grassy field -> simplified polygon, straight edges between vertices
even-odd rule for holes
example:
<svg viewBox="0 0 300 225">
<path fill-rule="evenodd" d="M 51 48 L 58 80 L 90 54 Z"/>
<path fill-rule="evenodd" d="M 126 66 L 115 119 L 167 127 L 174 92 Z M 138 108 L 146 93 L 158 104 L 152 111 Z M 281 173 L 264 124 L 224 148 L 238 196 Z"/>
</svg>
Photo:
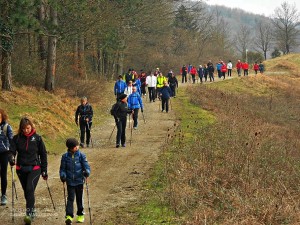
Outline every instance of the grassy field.
<svg viewBox="0 0 300 225">
<path fill-rule="evenodd" d="M 289 55 L 266 62 L 267 72 L 263 75 L 244 77 L 211 84 L 190 86 L 185 90 L 180 90 L 179 97 L 182 101 L 173 101 L 173 110 L 176 110 L 180 125 L 172 137 L 172 142 L 166 143 L 160 162 L 153 176 L 152 180 L 147 183 L 151 190 L 143 205 L 139 209 L 140 224 L 157 224 L 161 223 L 172 224 L 300 224 L 299 214 L 300 146 L 300 76 L 298 72 L 300 68 L 299 55 Z M 148 213 L 157 211 L 156 207 L 161 207 L 161 213 Z"/>
</svg>

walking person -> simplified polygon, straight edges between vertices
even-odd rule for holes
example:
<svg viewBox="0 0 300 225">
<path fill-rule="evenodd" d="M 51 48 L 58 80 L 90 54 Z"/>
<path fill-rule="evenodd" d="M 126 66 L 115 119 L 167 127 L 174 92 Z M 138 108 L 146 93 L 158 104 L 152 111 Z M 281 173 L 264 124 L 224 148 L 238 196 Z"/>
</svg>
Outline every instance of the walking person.
<svg viewBox="0 0 300 225">
<path fill-rule="evenodd" d="M 233 67 L 231 60 L 229 60 L 229 62 L 227 64 L 227 72 L 228 70 L 227 76 L 230 77 L 231 77 L 232 73 L 232 65 Z"/>
<path fill-rule="evenodd" d="M 259 70 L 262 75 L 264 72 L 264 65 L 261 61 L 259 64 Z"/>
<path fill-rule="evenodd" d="M 142 71 L 140 76 L 141 88 L 141 95 L 143 95 L 141 96 L 146 95 L 146 73 L 143 71 Z"/>
<path fill-rule="evenodd" d="M 238 76 L 241 76 L 241 72 L 243 65 L 241 61 L 239 59 L 236 64 L 236 68 L 237 70 Z"/>
<path fill-rule="evenodd" d="M 129 81 L 128 84 L 129 85 L 125 88 L 124 95 L 125 93 L 128 97 L 131 93 L 132 94 L 133 85 L 133 81 Z"/>
<path fill-rule="evenodd" d="M 244 72 L 244 76 L 248 76 L 249 64 L 246 62 L 245 61 L 242 65 L 242 68 Z"/>
<path fill-rule="evenodd" d="M 259 68 L 259 66 L 257 62 L 255 62 L 254 66 L 253 64 L 253 69 L 255 73 L 255 75 L 257 75 Z"/>
<path fill-rule="evenodd" d="M 195 67 L 193 65 L 190 71 L 190 72 L 192 79 L 193 84 L 195 84 L 196 75 L 197 71 Z"/>
<path fill-rule="evenodd" d="M 74 138 L 68 138 L 66 141 L 67 152 L 62 155 L 59 173 L 62 183 L 66 182 L 67 186 L 67 200 L 66 209 L 65 224 L 72 224 L 74 216 L 74 201 L 76 196 L 77 214 L 77 223 L 84 223 L 84 213 L 83 196 L 84 184 L 85 180 L 90 176 L 90 166 L 86 158 L 86 155 L 79 150 L 79 142 Z"/>
<path fill-rule="evenodd" d="M 207 82 L 208 72 L 208 70 L 207 65 L 204 65 L 203 71 L 204 77 L 204 81 Z"/>
<path fill-rule="evenodd" d="M 8 159 L 8 155 L 10 147 L 10 142 L 12 141 L 13 137 L 13 133 L 12 128 L 8 123 L 8 116 L 6 112 L 2 109 L 0 109 L 0 156 L 1 184 L 1 205 L 3 206 L 7 204 L 7 197 L 6 193 L 7 187 L 7 177 Z"/>
<path fill-rule="evenodd" d="M 146 77 L 146 86 L 148 87 L 149 99 L 150 103 L 151 101 L 155 102 L 156 95 L 156 91 L 157 79 L 156 75 L 155 77 L 152 71 L 149 76 Z"/>
<path fill-rule="evenodd" d="M 221 69 L 221 75 L 223 76 L 223 80 L 225 80 L 226 73 L 227 71 L 227 67 L 226 63 L 222 61 L 221 64 L 222 64 Z"/>
<path fill-rule="evenodd" d="M 125 82 L 123 80 L 121 75 L 117 78 L 119 79 L 115 82 L 114 89 L 114 93 L 116 97 L 117 100 L 118 98 L 121 94 L 124 94 L 125 89 L 127 86 Z"/>
<path fill-rule="evenodd" d="M 203 67 L 201 66 L 203 65 L 199 65 L 198 71 L 197 72 L 201 83 L 203 83 L 204 71 Z"/>
<path fill-rule="evenodd" d="M 218 78 L 221 78 L 222 76 L 221 67 L 222 69 L 222 63 L 223 62 L 219 61 L 216 66 L 217 71 L 218 75 Z"/>
<path fill-rule="evenodd" d="M 168 79 L 168 83 L 170 88 L 172 92 L 171 96 L 175 98 L 176 96 L 176 88 L 178 88 L 178 81 L 174 73 L 172 73 L 172 76 Z"/>
<path fill-rule="evenodd" d="M 134 120 L 133 129 L 135 129 L 136 131 L 138 124 L 138 117 L 139 109 L 141 109 L 142 114 L 143 112 L 143 106 L 142 99 L 140 95 L 137 91 L 137 87 L 133 87 L 133 92 L 130 96 L 129 95 L 127 100 L 128 104 L 128 109 L 132 111 L 133 111 L 133 122 Z"/>
<path fill-rule="evenodd" d="M 87 96 L 86 98 L 85 96 L 81 98 L 81 103 L 77 108 L 76 112 L 75 113 L 75 122 L 78 127 L 78 122 L 79 120 L 80 134 L 80 145 L 83 149 L 84 147 L 85 135 L 86 133 L 86 147 L 89 147 L 91 136 L 91 131 L 93 114 L 93 110 L 92 106 L 88 103 Z"/>
<path fill-rule="evenodd" d="M 31 222 L 35 217 L 35 192 L 40 176 L 42 176 L 44 180 L 48 180 L 47 169 L 47 151 L 41 136 L 36 133 L 35 127 L 32 121 L 28 117 L 23 117 L 20 121 L 18 132 L 13 138 L 11 142 L 11 147 L 9 151 L 9 162 L 11 166 L 16 165 L 16 172 L 21 184 L 26 202 L 26 215 L 24 219 L 25 223 Z M 15 158 L 17 154 L 17 158 Z"/>
<path fill-rule="evenodd" d="M 207 68 L 210 81 L 211 82 L 215 81 L 214 80 L 214 67 L 212 63 L 211 62 L 207 64 Z"/>
<path fill-rule="evenodd" d="M 121 147 L 126 147 L 126 132 L 127 114 L 132 114 L 132 110 L 128 109 L 127 98 L 127 96 L 128 95 L 124 94 L 119 97 L 119 101 L 117 102 L 118 106 L 116 109 L 116 115 L 114 116 L 117 128 L 116 143 L 116 148 L 119 148 L 121 144 L 123 146 Z"/>
<path fill-rule="evenodd" d="M 160 94 L 162 102 L 162 111 L 161 111 L 162 113 L 165 109 L 168 114 L 169 108 L 169 101 L 170 97 L 172 94 L 172 92 L 169 86 L 168 85 L 167 81 L 165 81 L 164 84 L 163 88 L 161 90 Z"/>
<path fill-rule="evenodd" d="M 161 72 L 160 71 L 157 77 L 156 93 L 158 95 L 156 95 L 159 99 L 160 101 L 160 89 L 164 86 L 164 82 L 167 80 L 166 77 L 163 76 Z"/>
<path fill-rule="evenodd" d="M 187 81 L 187 69 L 185 65 L 183 65 L 181 69 L 182 81 L 182 83 L 186 83 Z"/>
</svg>

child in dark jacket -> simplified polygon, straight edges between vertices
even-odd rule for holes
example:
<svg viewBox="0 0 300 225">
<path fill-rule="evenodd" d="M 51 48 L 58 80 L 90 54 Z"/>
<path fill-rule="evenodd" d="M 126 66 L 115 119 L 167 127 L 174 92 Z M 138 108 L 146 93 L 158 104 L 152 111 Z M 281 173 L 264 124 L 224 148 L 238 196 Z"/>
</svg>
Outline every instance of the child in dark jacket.
<svg viewBox="0 0 300 225">
<path fill-rule="evenodd" d="M 67 182 L 67 193 L 68 193 L 66 209 L 66 215 L 65 219 L 66 224 L 72 224 L 73 219 L 74 215 L 74 209 L 73 204 L 76 195 L 77 211 L 77 223 L 84 223 L 83 192 L 83 185 L 85 180 L 90 174 L 90 167 L 85 155 L 79 151 L 79 142 L 74 138 L 70 138 L 66 140 L 66 144 L 68 151 L 62 156 L 61 160 L 60 171 L 59 170 L 61 182 Z"/>
<path fill-rule="evenodd" d="M 167 113 L 169 110 L 169 101 L 170 97 L 172 94 L 172 92 L 169 86 L 168 85 L 167 80 L 166 82 L 165 80 L 164 85 L 161 89 L 160 94 L 162 102 L 162 113 L 165 109 Z"/>
</svg>

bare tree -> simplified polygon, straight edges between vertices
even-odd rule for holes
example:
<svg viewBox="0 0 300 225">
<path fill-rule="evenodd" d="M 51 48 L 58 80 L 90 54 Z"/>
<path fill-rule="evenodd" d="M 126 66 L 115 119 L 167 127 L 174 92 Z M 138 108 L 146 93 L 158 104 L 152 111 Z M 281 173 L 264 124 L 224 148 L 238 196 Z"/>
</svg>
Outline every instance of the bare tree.
<svg viewBox="0 0 300 225">
<path fill-rule="evenodd" d="M 252 43 L 252 39 L 251 32 L 250 28 L 244 25 L 242 25 L 240 30 L 241 31 L 236 34 L 236 46 L 237 50 L 241 53 L 244 59 L 246 58 L 246 53 L 247 49 L 251 47 Z"/>
<path fill-rule="evenodd" d="M 275 9 L 275 13 L 272 20 L 274 25 L 275 36 L 278 47 L 285 53 L 283 54 L 289 54 L 291 49 L 297 45 L 297 38 L 300 33 L 300 30 L 296 27 L 300 25 L 299 20 L 300 15 L 299 14 L 296 8 L 295 4 L 290 4 L 286 1 L 281 4 L 281 8 L 279 8 L 279 7 Z"/>
<path fill-rule="evenodd" d="M 265 21 L 261 20 L 256 24 L 256 33 L 254 42 L 255 48 L 259 49 L 258 50 L 263 52 L 265 61 L 267 58 L 267 51 L 270 50 L 270 49 L 273 39 L 271 24 Z"/>
</svg>

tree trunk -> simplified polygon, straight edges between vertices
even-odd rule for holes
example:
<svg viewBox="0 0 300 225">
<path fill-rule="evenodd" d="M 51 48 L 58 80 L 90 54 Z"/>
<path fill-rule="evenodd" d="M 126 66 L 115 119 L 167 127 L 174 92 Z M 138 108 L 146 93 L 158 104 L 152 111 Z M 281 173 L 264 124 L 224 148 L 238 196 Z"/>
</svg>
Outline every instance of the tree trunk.
<svg viewBox="0 0 300 225">
<path fill-rule="evenodd" d="M 2 62 L 1 60 L 2 68 L 1 80 L 2 82 L 2 90 L 11 91 L 12 91 L 12 82 L 11 65 L 11 53 L 6 51 L 2 51 Z"/>
<path fill-rule="evenodd" d="M 84 79 L 88 79 L 87 78 L 85 63 L 85 57 L 84 50 L 85 52 L 84 45 L 84 37 L 82 36 L 80 36 L 78 42 L 78 68 L 79 76 Z"/>
<path fill-rule="evenodd" d="M 45 66 L 45 62 L 47 58 L 47 54 L 46 43 L 45 36 L 41 35 L 39 35 L 38 38 L 38 51 L 40 58 L 40 59 L 42 62 L 42 68 L 46 67 Z M 46 16 L 45 6 L 46 5 L 42 2 L 38 9 L 37 14 L 38 14 L 38 18 L 41 24 L 43 24 Z"/>
<path fill-rule="evenodd" d="M 57 42 L 57 38 L 54 34 L 53 36 L 49 36 L 48 41 L 48 49 L 47 66 L 46 70 L 45 87 L 44 87 L 46 91 L 53 91 L 55 87 L 54 84 L 55 80 L 56 68 L 56 52 Z M 52 25 L 55 27 L 58 25 L 57 16 L 57 10 L 52 7 L 50 7 L 50 17 Z"/>
</svg>

